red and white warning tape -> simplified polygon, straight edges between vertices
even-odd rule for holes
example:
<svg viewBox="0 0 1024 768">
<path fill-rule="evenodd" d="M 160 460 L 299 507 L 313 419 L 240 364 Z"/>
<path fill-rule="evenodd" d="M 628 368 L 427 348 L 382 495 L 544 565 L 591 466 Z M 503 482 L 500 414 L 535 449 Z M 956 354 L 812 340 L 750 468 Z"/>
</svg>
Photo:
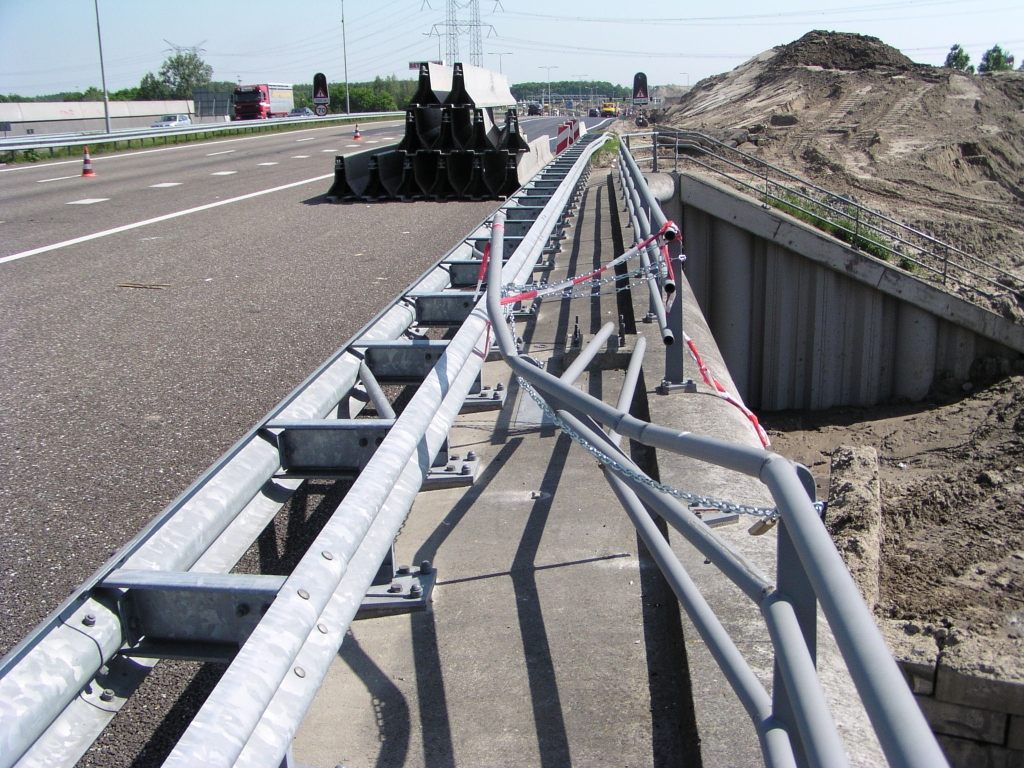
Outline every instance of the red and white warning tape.
<svg viewBox="0 0 1024 768">
<path fill-rule="evenodd" d="M 573 286 L 591 279 L 600 274 L 638 255 L 641 249 L 662 238 L 670 240 L 678 236 L 678 229 L 673 222 L 668 221 L 661 229 L 632 248 L 596 270 L 556 283 L 547 285 L 501 298 L 501 304 L 505 305 L 562 292 Z"/>
<path fill-rule="evenodd" d="M 766 432 L 760 424 L 756 415 L 737 398 L 726 390 L 724 386 L 711 374 L 692 339 L 684 333 L 684 339 L 692 357 L 697 365 L 705 383 L 714 389 L 715 393 L 741 410 L 753 427 L 763 447 L 768 448 L 771 444 Z"/>
</svg>

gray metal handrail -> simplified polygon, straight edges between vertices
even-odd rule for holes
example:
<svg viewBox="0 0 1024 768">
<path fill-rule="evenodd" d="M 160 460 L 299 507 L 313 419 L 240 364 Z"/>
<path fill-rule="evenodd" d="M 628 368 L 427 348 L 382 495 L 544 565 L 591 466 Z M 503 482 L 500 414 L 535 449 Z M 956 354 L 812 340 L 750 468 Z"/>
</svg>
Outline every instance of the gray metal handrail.
<svg viewBox="0 0 1024 768">
<path fill-rule="evenodd" d="M 813 219 L 838 233 L 855 248 L 869 252 L 890 268 L 899 268 L 946 285 L 951 282 L 969 291 L 979 291 L 979 282 L 988 288 L 1003 292 L 1012 290 L 1022 296 L 1020 276 L 846 197 L 839 195 L 757 157 L 696 131 L 658 131 L 625 135 L 625 146 L 636 150 L 631 137 L 651 137 L 652 155 L 649 159 L 657 171 L 659 149 L 673 152 L 673 166 L 677 171 L 679 158 L 730 180 L 763 201 Z M 698 153 L 752 178 L 740 178 L 719 167 L 699 160 L 690 153 Z"/>
<path fill-rule="evenodd" d="M 194 124 L 180 128 L 164 128 L 160 129 L 146 128 L 117 130 L 109 133 L 102 132 L 23 137 L 0 138 L 0 153 L 20 152 L 92 145 L 98 145 L 191 135 L 200 135 L 216 132 L 242 132 L 257 128 L 261 129 L 289 125 L 300 125 L 327 122 L 351 122 L 373 118 L 404 118 L 405 112 L 375 112 L 328 116 L 320 118 L 277 118 L 266 120 L 247 120 L 205 124 Z"/>
<path fill-rule="evenodd" d="M 796 766 L 798 758 L 816 767 L 849 765 L 814 669 L 815 597 L 821 606 L 890 765 L 929 768 L 948 764 L 816 510 L 797 465 L 772 452 L 662 427 L 627 414 L 622 396 L 615 408 L 541 369 L 533 360 L 520 356 L 502 304 L 502 287 L 510 283 L 502 269 L 503 216 L 500 210 L 494 221 L 487 285 L 487 309 L 500 352 L 527 392 L 533 392 L 553 420 L 563 431 L 601 460 L 604 473 L 752 719 L 768 766 Z M 778 583 L 773 585 L 759 570 L 674 498 L 655 489 L 653 482 L 617 447 L 620 434 L 650 447 L 660 448 L 756 477 L 768 487 L 780 513 Z M 681 565 L 650 524 L 649 509 L 663 517 L 761 608 L 775 650 L 776 676 L 771 701 Z M 814 590 L 808 602 L 805 584 Z M 615 440 L 600 430 L 608 427 Z"/>
</svg>

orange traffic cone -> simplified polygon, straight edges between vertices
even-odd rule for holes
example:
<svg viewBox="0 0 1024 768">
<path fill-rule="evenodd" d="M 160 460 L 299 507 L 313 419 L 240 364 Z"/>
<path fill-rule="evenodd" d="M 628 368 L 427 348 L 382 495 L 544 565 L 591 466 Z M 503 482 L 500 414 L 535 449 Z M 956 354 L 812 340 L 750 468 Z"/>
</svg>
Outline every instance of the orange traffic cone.
<svg viewBox="0 0 1024 768">
<path fill-rule="evenodd" d="M 355 130 L 353 140 L 357 140 L 355 141 L 361 140 L 361 137 L 359 129 L 358 122 L 355 126 Z"/>
<path fill-rule="evenodd" d="M 88 147 L 84 146 L 83 170 L 81 176 L 84 177 L 94 177 L 97 175 L 92 168 Z"/>
</svg>

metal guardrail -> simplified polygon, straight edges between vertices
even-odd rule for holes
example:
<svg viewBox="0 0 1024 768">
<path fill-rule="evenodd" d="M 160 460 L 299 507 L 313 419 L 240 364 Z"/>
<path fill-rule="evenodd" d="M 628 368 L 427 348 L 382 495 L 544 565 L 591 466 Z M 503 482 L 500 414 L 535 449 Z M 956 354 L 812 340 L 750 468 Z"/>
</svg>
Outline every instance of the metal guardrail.
<svg viewBox="0 0 1024 768">
<path fill-rule="evenodd" d="M 628 411 L 644 346 L 637 345 L 616 408 L 572 386 L 585 365 L 575 365 L 559 379 L 519 354 L 503 306 L 502 287 L 511 283 L 502 267 L 504 225 L 500 210 L 493 221 L 486 307 L 501 354 L 519 379 L 521 387 L 535 398 L 555 424 L 598 459 L 610 485 L 753 722 L 768 768 L 779 766 L 849 766 L 816 671 L 816 606 L 819 601 L 890 765 L 925 768 L 948 764 L 813 503 L 814 483 L 806 469 L 768 451 L 662 427 L 631 416 Z M 640 469 L 618 445 L 622 437 L 759 478 L 770 490 L 778 510 L 777 577 L 775 583 Z M 759 606 L 776 653 L 772 696 L 768 694 L 655 525 L 651 513 L 658 513 Z"/>
<path fill-rule="evenodd" d="M 974 291 L 992 299 L 992 292 L 1014 292 L 1024 300 L 1024 281 L 1022 277 L 845 197 L 697 131 L 659 131 L 625 134 L 625 144 L 634 150 L 651 149 L 651 156 L 642 158 L 658 170 L 660 162 L 668 160 L 660 151 L 670 152 L 674 170 L 679 170 L 679 158 L 726 178 L 766 204 L 806 219 L 854 247 L 877 258 L 891 268 L 900 268 L 926 280 L 962 289 L 969 296 Z M 650 144 L 636 145 L 635 138 L 650 139 Z M 712 162 L 702 162 L 697 156 L 708 158 Z"/>
<path fill-rule="evenodd" d="M 390 550 L 416 495 L 441 455 L 440 478 L 448 483 L 446 437 L 459 410 L 501 405 L 501 393 L 484 388 L 478 379 L 490 342 L 484 298 L 475 293 L 489 222 L 484 222 L 273 410 L 79 588 L 0 662 L 0 767 L 75 764 L 162 657 L 231 663 L 164 764 L 170 766 L 279 766 L 357 611 L 424 608 L 435 577 L 429 562 L 413 574 L 397 571 Z M 509 275 L 525 282 L 550 242 L 557 242 L 575 191 L 603 137 L 589 136 L 539 172 L 500 208 L 509 213 L 506 240 L 518 245 L 505 264 Z M 353 477 L 357 479 L 288 578 L 231 574 L 233 567 L 307 477 Z M 378 384 L 418 382 L 416 393 L 397 418 Z M 450 341 L 433 341 L 414 331 L 413 325 L 459 328 Z M 366 401 L 375 404 L 378 418 L 356 418 Z"/>
<path fill-rule="evenodd" d="M 328 122 L 344 123 L 375 118 L 402 118 L 405 112 L 375 112 L 328 116 L 321 118 L 275 118 L 267 120 L 246 120 L 205 124 L 194 124 L 181 128 L 150 128 L 128 129 L 110 132 L 88 132 L 14 137 L 0 140 L 0 153 L 32 151 L 90 145 L 129 143 L 133 142 L 192 135 L 199 136 L 215 132 L 242 132 L 267 129 L 285 125 L 301 125 Z"/>
</svg>

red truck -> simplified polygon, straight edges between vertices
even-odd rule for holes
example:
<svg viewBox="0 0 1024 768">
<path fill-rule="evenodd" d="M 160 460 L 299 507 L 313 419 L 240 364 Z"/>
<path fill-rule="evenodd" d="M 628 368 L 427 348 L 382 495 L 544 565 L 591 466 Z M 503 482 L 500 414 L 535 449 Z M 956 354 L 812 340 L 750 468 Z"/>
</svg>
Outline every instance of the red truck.
<svg viewBox="0 0 1024 768">
<path fill-rule="evenodd" d="M 265 119 L 275 117 L 285 117 L 294 108 L 293 89 L 292 84 L 272 84 L 238 85 L 233 91 L 234 120 Z"/>
</svg>

